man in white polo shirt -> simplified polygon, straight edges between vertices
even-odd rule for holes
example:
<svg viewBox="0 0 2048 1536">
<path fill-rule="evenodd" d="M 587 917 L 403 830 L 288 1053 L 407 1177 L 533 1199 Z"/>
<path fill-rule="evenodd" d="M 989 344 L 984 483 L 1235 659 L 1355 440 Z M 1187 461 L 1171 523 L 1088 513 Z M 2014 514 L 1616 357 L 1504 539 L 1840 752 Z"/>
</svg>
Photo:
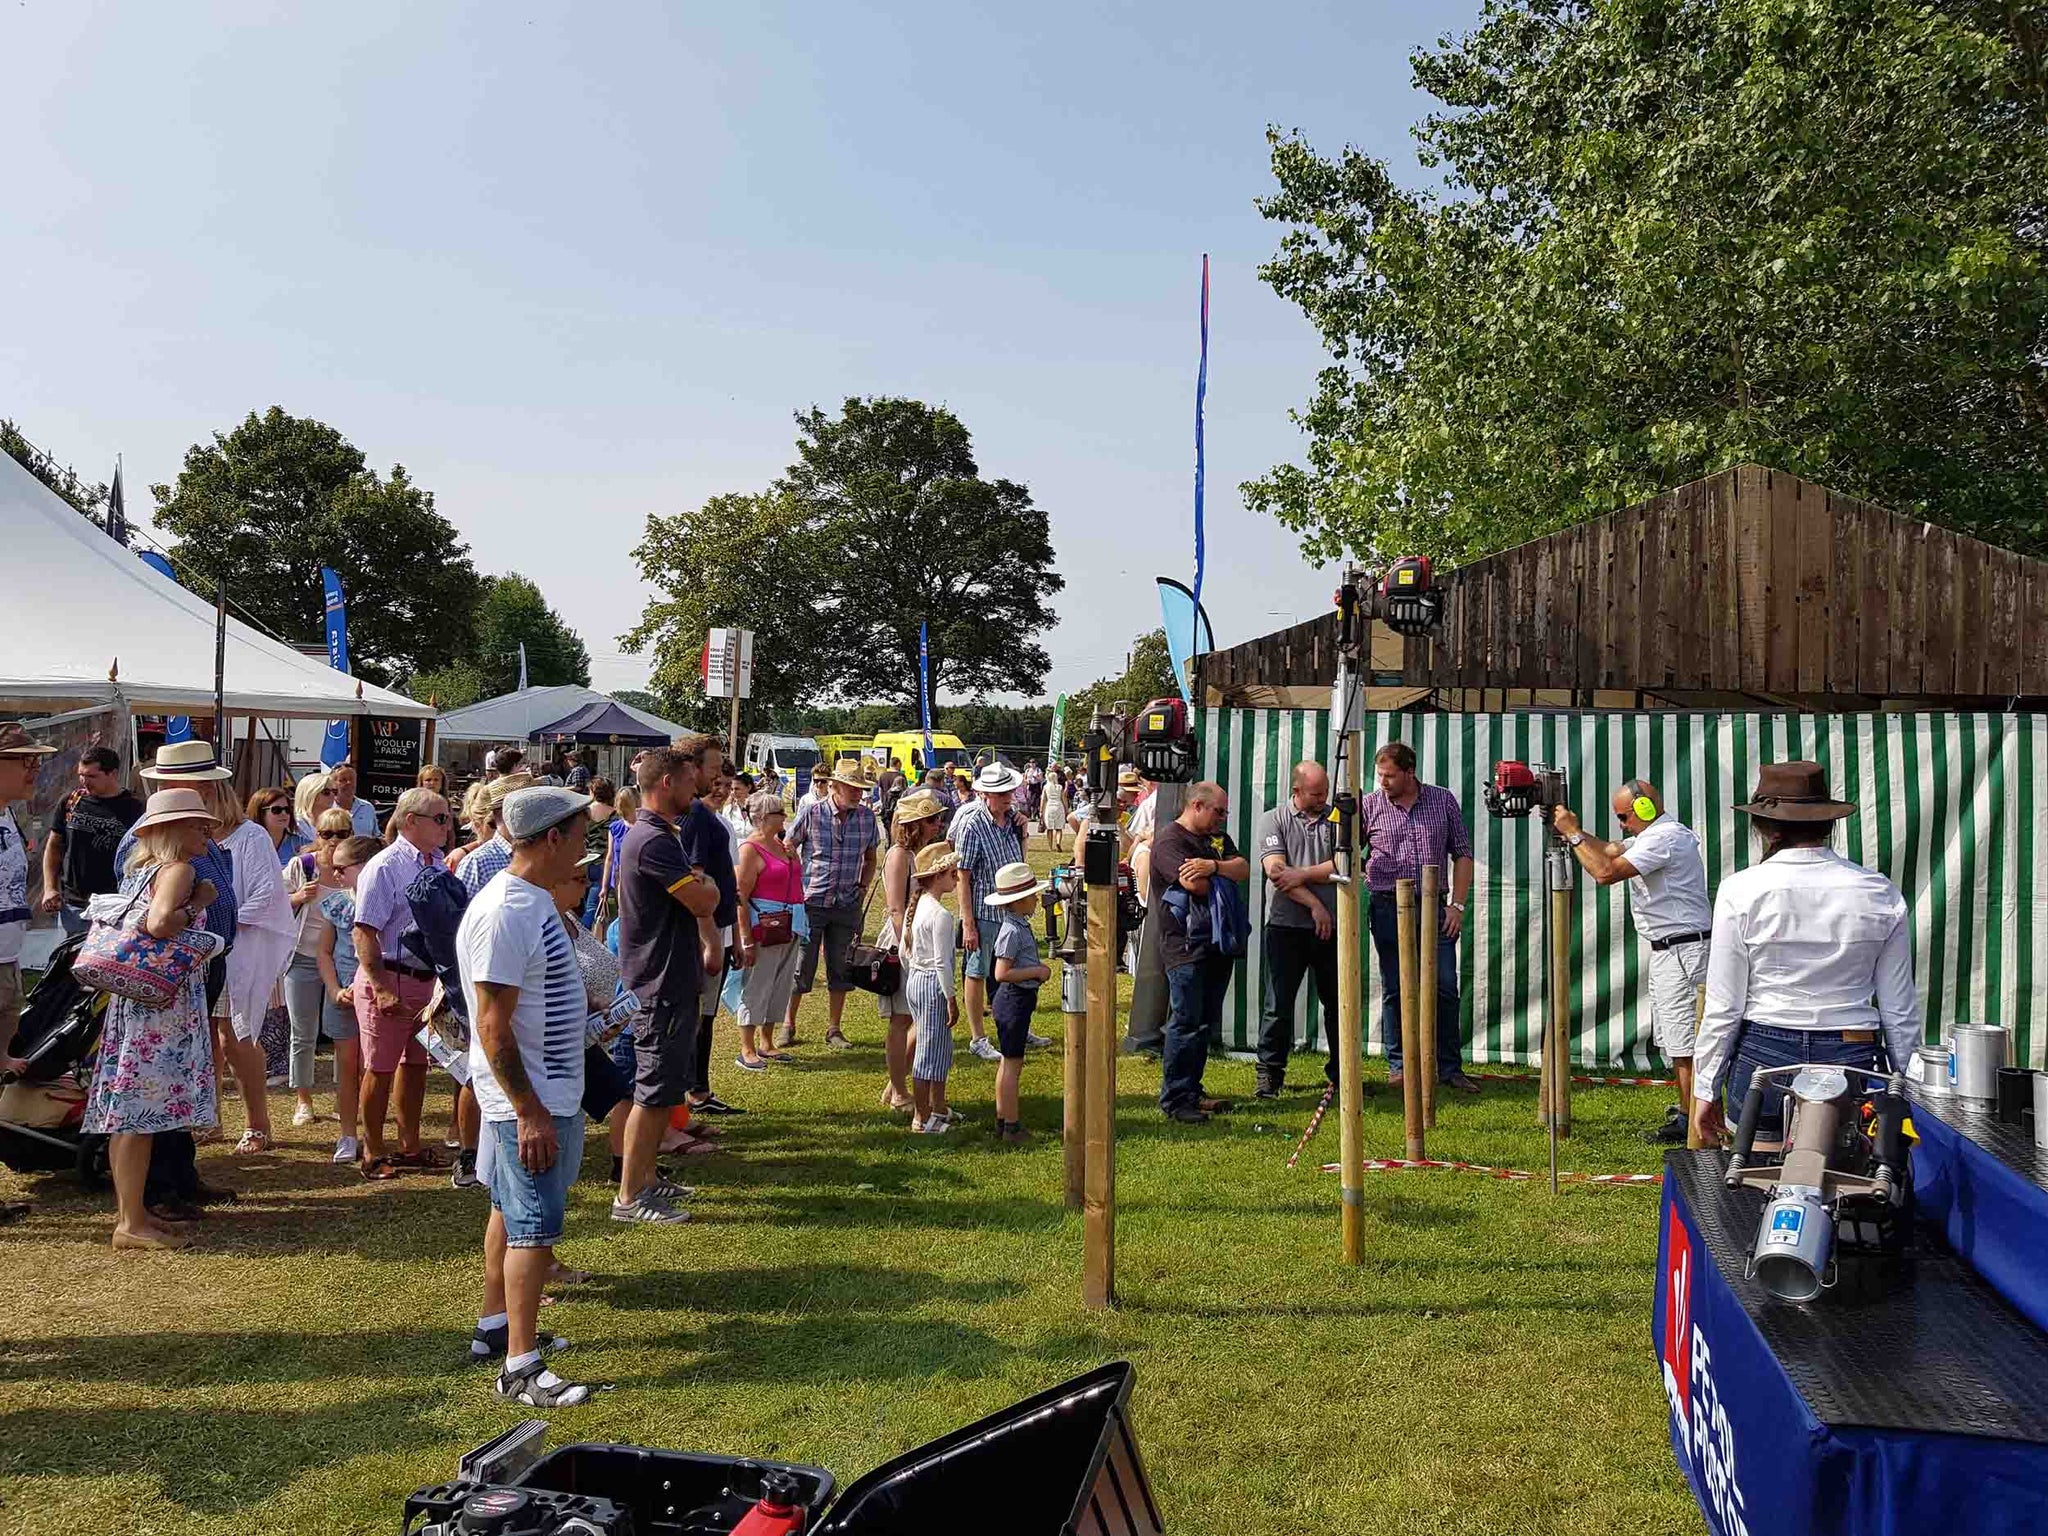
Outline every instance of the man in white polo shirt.
<svg viewBox="0 0 2048 1536">
<path fill-rule="evenodd" d="M 1682 1106 L 1669 1114 L 1664 1125 L 1649 1133 L 1649 1140 L 1675 1144 L 1686 1140 L 1692 1098 L 1696 1024 L 1706 978 L 1713 913 L 1707 890 L 1702 845 L 1697 833 L 1665 812 L 1658 788 L 1642 779 L 1629 779 L 1613 794 L 1612 808 L 1626 835 L 1619 845 L 1588 837 L 1569 808 L 1558 806 L 1552 823 L 1592 878 L 1603 886 L 1629 881 L 1629 902 L 1637 932 L 1650 946 L 1648 976 L 1655 1041 L 1674 1069 Z"/>
</svg>

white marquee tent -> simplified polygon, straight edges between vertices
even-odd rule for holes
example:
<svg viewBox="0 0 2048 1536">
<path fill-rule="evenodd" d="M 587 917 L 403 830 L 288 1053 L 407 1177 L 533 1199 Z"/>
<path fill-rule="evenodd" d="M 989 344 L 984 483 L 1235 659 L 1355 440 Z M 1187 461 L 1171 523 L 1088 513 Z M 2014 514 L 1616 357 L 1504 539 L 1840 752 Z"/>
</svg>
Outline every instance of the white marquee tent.
<svg viewBox="0 0 2048 1536">
<path fill-rule="evenodd" d="M 211 715 L 214 700 L 215 606 L 164 576 L 108 536 L 8 456 L 0 453 L 0 576 L 6 592 L 0 603 L 0 709 L 17 713 L 99 706 L 146 713 Z M 317 718 L 369 715 L 431 718 L 435 711 L 398 693 L 361 683 L 233 618 L 228 619 L 224 662 L 225 706 L 230 715 Z"/>
<path fill-rule="evenodd" d="M 561 720 L 592 702 L 608 701 L 655 732 L 671 737 L 684 733 L 683 726 L 619 702 L 598 691 L 578 684 L 530 687 L 501 695 L 441 714 L 436 738 L 443 743 L 481 742 L 493 745 L 525 742 L 533 731 Z"/>
</svg>

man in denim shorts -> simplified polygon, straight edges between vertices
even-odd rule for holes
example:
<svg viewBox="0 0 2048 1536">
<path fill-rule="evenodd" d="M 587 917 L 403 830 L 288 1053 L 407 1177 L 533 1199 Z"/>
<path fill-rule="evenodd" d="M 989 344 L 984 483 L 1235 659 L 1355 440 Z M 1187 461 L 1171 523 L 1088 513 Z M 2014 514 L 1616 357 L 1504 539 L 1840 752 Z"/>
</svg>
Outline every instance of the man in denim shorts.
<svg viewBox="0 0 2048 1536">
<path fill-rule="evenodd" d="M 584 1138 L 583 1093 L 585 994 L 579 965 L 556 911 L 551 889 L 569 878 L 582 856 L 589 797 L 563 788 L 538 787 L 517 791 L 504 802 L 500 822 L 513 851 L 509 867 L 472 898 L 457 934 L 458 959 L 473 1028 L 468 1061 L 483 1120 L 478 1171 L 493 1205 L 486 1232 L 485 1294 L 471 1353 L 480 1364 L 505 1357 L 496 1392 L 509 1401 L 536 1408 L 585 1402 L 595 1388 L 565 1380 L 542 1365 L 542 1351 L 563 1342 L 539 1336 L 537 1322 L 541 1296 L 564 1225 L 567 1194 L 580 1169 Z"/>
</svg>

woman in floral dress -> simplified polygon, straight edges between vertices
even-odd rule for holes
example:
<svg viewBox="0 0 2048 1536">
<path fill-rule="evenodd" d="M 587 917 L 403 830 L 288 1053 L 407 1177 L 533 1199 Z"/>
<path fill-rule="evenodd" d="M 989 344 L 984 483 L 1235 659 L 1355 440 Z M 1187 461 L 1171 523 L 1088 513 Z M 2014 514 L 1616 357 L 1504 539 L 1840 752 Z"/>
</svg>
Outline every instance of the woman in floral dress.
<svg viewBox="0 0 2048 1536">
<path fill-rule="evenodd" d="M 114 995 L 104 1019 L 98 1063 L 86 1106 L 83 1131 L 110 1136 L 109 1159 L 117 1194 L 117 1217 L 111 1244 L 116 1250 L 183 1248 L 185 1235 L 147 1209 L 144 1194 L 154 1134 L 217 1124 L 214 1069 L 203 964 L 194 967 L 172 1003 L 161 1010 Z M 204 931 L 207 906 L 218 896 L 211 882 L 195 876 L 191 861 L 205 850 L 213 818 L 198 792 L 183 788 L 156 791 L 134 829 L 135 843 L 121 885 L 121 896 L 132 899 L 148 893 L 141 926 L 152 938 L 167 939 L 190 928 Z"/>
</svg>

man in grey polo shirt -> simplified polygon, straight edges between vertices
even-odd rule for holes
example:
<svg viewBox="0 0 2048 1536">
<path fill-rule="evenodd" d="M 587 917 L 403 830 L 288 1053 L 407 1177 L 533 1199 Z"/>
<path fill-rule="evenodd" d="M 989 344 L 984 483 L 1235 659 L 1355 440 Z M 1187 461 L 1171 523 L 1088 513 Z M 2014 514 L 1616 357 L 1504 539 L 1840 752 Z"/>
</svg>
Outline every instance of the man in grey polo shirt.
<svg viewBox="0 0 2048 1536">
<path fill-rule="evenodd" d="M 1324 1070 L 1327 1080 L 1335 1084 L 1339 1072 L 1334 1030 L 1337 1006 L 1337 945 L 1335 935 L 1334 830 L 1329 819 L 1329 778 L 1322 765 L 1307 760 L 1293 768 L 1291 797 L 1260 817 L 1255 839 L 1261 866 L 1270 886 L 1263 943 L 1267 990 L 1258 1054 L 1255 1097 L 1269 1100 L 1282 1092 L 1293 1037 L 1295 1001 L 1305 975 L 1313 973 L 1329 1048 Z"/>
</svg>

